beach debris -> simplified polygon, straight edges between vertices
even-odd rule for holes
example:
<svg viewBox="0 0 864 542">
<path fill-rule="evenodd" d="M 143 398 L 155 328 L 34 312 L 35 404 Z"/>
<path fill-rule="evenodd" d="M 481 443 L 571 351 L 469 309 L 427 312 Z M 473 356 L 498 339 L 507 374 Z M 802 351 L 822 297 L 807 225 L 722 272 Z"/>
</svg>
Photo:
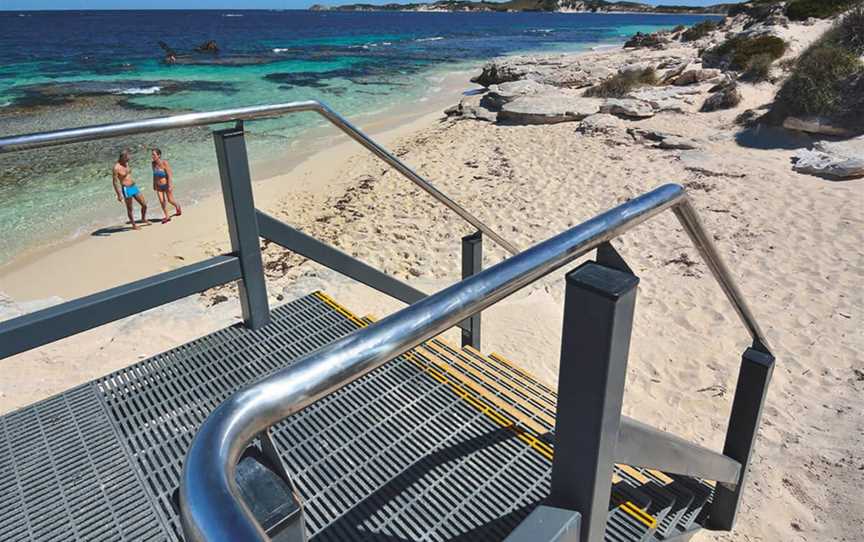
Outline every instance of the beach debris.
<svg viewBox="0 0 864 542">
<path fill-rule="evenodd" d="M 849 140 L 835 142 L 823 141 L 815 142 L 812 149 L 799 149 L 794 156 L 795 162 L 793 169 L 799 172 L 834 179 L 848 179 L 864 177 L 864 136 Z"/>
<path fill-rule="evenodd" d="M 787 129 L 804 132 L 831 136 L 848 137 L 852 135 L 851 131 L 843 127 L 834 125 L 831 120 L 823 117 L 814 116 L 801 118 L 803 117 L 788 116 L 783 122 L 783 127 Z"/>
<path fill-rule="evenodd" d="M 742 101 L 742 95 L 737 83 L 733 81 L 718 86 L 717 90 L 708 97 L 703 104 L 700 111 L 705 112 L 710 112 L 733 108 L 737 106 Z"/>
<path fill-rule="evenodd" d="M 570 121 L 579 121 L 590 115 L 598 113 L 600 109 L 601 100 L 588 98 L 578 97 L 561 92 L 556 94 L 550 93 L 520 97 L 504 105 L 498 115 L 498 122 L 502 124 L 551 124 Z"/>
<path fill-rule="evenodd" d="M 700 150 L 685 150 L 680 152 L 678 158 L 683 165 L 685 170 L 700 174 L 707 177 L 717 177 L 742 178 L 746 176 L 740 166 L 736 166 L 714 154 Z"/>
<path fill-rule="evenodd" d="M 648 102 L 632 99 L 621 99 L 611 98 L 606 100 L 600 107 L 600 112 L 633 119 L 641 119 L 653 117 L 655 112 L 653 107 Z"/>
</svg>

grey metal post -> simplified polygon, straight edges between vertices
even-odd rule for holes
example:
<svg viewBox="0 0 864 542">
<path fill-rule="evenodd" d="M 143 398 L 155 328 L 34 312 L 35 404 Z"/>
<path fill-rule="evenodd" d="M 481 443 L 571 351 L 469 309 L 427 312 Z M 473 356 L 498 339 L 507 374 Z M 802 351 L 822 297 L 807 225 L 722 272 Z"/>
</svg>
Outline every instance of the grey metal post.
<svg viewBox="0 0 864 542">
<path fill-rule="evenodd" d="M 708 517 L 708 528 L 716 530 L 731 530 L 734 525 L 761 419 L 762 408 L 773 371 L 775 359 L 772 355 L 749 347 L 743 355 L 724 446 L 723 454 L 741 463 L 741 470 L 738 484 L 734 486 L 718 483 Z"/>
<path fill-rule="evenodd" d="M 634 274 L 590 262 L 586 262 L 567 275 L 558 392 L 555 453 L 553 461 L 549 506 L 578 511 L 581 515 L 580 542 L 599 542 L 603 540 L 608 513 L 615 448 L 618 438 L 629 348 L 638 279 Z"/>
<path fill-rule="evenodd" d="M 466 236 L 462 238 L 462 278 L 465 279 L 482 271 L 482 232 L 478 231 L 473 234 Z M 465 326 L 462 327 L 462 347 L 470 346 L 478 350 L 481 350 L 481 314 L 477 313 L 464 321 Z"/>
<path fill-rule="evenodd" d="M 252 192 L 251 178 L 242 124 L 233 128 L 217 131 L 213 133 L 232 250 L 239 257 L 242 273 L 239 288 L 243 319 L 248 328 L 257 329 L 269 323 L 270 316 L 260 248 L 259 234 Z"/>
</svg>

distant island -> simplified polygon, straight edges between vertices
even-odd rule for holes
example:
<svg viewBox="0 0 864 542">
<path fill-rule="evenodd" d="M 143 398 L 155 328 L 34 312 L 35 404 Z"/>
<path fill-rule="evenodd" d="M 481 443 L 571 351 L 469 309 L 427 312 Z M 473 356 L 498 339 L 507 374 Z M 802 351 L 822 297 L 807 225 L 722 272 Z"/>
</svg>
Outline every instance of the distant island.
<svg viewBox="0 0 864 542">
<path fill-rule="evenodd" d="M 337 6 L 313 5 L 309 9 L 315 11 L 405 11 L 430 12 L 457 12 L 461 11 L 482 12 L 547 12 L 592 13 L 657 13 L 680 14 L 716 14 L 725 15 L 733 4 L 719 4 L 702 7 L 667 5 L 654 6 L 636 2 L 620 1 L 612 2 L 605 0 L 511 0 L 503 2 L 497 2 L 462 0 L 439 0 L 434 2 L 412 3 L 403 4 L 393 3 L 380 5 L 361 3 Z"/>
</svg>

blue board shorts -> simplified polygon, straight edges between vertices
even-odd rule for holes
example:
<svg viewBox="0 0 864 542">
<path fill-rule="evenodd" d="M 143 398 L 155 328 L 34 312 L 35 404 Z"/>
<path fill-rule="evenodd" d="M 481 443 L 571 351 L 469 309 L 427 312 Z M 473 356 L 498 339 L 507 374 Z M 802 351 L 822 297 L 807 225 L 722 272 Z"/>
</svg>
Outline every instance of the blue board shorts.
<svg viewBox="0 0 864 542">
<path fill-rule="evenodd" d="M 129 186 L 123 186 L 122 189 L 123 196 L 128 199 L 133 197 L 141 192 L 137 186 L 133 184 L 133 185 Z"/>
</svg>

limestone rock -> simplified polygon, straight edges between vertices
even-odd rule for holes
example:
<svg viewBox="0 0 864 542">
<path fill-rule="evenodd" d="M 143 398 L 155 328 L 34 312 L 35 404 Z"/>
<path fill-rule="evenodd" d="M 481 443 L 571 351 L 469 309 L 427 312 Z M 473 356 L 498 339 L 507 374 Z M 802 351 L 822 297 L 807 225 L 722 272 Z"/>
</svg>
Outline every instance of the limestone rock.
<svg viewBox="0 0 864 542">
<path fill-rule="evenodd" d="M 737 83 L 731 83 L 720 87 L 717 91 L 709 96 L 703 104 L 700 110 L 703 112 L 710 112 L 720 110 L 734 108 L 742 101 L 742 95 L 738 87 Z"/>
<path fill-rule="evenodd" d="M 497 114 L 482 105 L 483 94 L 472 94 L 462 98 L 458 104 L 446 109 L 444 112 L 448 117 L 452 117 L 460 119 L 467 119 L 480 120 L 494 123 L 497 119 Z"/>
<path fill-rule="evenodd" d="M 570 93 L 547 93 L 538 95 L 522 96 L 504 105 L 498 115 L 498 122 L 504 124 L 552 124 L 561 122 L 581 120 L 588 116 L 599 112 L 600 104 L 599 100 L 575 96 Z"/>
<path fill-rule="evenodd" d="M 516 59 L 503 59 L 492 61 L 484 65 L 480 74 L 470 80 L 485 87 L 493 85 L 514 81 L 521 79 L 527 75 L 528 71 L 525 66 Z"/>
<path fill-rule="evenodd" d="M 622 117 L 640 119 L 652 117 L 655 113 L 653 108 L 649 103 L 634 99 L 607 99 L 604 104 L 600 106 L 600 112 L 614 115 Z"/>
<path fill-rule="evenodd" d="M 559 92 L 559 89 L 550 85 L 546 85 L 533 80 L 520 80 L 489 86 L 489 92 L 484 95 L 481 101 L 482 105 L 488 109 L 496 111 L 500 109 L 503 105 L 523 96 L 545 93 L 550 93 Z"/>
<path fill-rule="evenodd" d="M 657 145 L 658 148 L 670 150 L 691 150 L 700 148 L 698 142 L 692 139 L 670 134 L 664 136 L 661 141 Z"/>
<path fill-rule="evenodd" d="M 623 132 L 625 128 L 625 123 L 619 118 L 613 115 L 605 113 L 599 113 L 588 116 L 581 121 L 576 129 L 578 133 L 589 136 L 602 135 L 615 135 Z"/>
<path fill-rule="evenodd" d="M 844 128 L 838 126 L 832 125 L 828 119 L 820 117 L 812 117 L 802 118 L 789 116 L 783 121 L 783 127 L 787 129 L 825 135 L 847 137 L 851 135 L 850 131 Z"/>
<path fill-rule="evenodd" d="M 864 177 L 864 136 L 850 140 L 838 142 L 827 142 L 823 141 L 815 143 L 813 150 L 803 149 L 798 150 L 793 157 L 797 160 L 792 169 L 799 172 L 838 179 L 847 179 Z"/>
<path fill-rule="evenodd" d="M 711 68 L 694 68 L 685 70 L 674 78 L 673 83 L 678 86 L 684 86 L 696 84 L 716 78 L 722 74 L 722 70 Z"/>
<path fill-rule="evenodd" d="M 657 111 L 683 111 L 683 106 L 694 102 L 694 95 L 700 92 L 698 89 L 681 87 L 645 87 L 636 90 L 627 95 L 627 97 L 645 102 L 649 104 Z"/>
</svg>

